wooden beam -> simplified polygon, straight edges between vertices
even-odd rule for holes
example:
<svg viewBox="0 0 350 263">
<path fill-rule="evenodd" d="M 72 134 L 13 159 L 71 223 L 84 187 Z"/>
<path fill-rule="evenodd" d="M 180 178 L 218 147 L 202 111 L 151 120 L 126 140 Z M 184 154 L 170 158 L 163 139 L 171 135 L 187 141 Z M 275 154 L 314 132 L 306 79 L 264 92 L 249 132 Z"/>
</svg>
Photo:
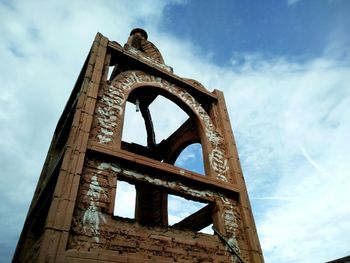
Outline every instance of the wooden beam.
<svg viewBox="0 0 350 263">
<path fill-rule="evenodd" d="M 186 229 L 194 231 L 199 231 L 204 228 L 208 226 L 212 223 L 212 217 L 214 206 L 214 204 L 208 204 L 208 205 L 199 210 L 193 214 L 192 214 L 181 221 L 172 226 L 181 229 Z"/>
<path fill-rule="evenodd" d="M 168 181 L 177 181 L 189 186 L 199 188 L 205 190 L 210 190 L 221 193 L 232 198 L 237 198 L 239 192 L 238 188 L 231 184 L 214 178 L 210 178 L 188 170 L 162 162 L 142 156 L 122 150 L 112 149 L 95 142 L 91 142 L 89 146 L 88 145 L 89 154 L 100 156 L 106 160 L 119 161 L 130 167 L 135 170 L 139 170 L 149 174 L 150 176 Z"/>
</svg>

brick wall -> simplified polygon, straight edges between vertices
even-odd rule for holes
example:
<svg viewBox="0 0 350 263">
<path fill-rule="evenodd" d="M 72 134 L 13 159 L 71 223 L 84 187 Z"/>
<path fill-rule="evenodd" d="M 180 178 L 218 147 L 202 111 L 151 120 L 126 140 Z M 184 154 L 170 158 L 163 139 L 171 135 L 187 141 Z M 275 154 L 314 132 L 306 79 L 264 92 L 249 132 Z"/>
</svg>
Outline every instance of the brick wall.
<svg viewBox="0 0 350 263">
<path fill-rule="evenodd" d="M 133 219 L 129 219 L 113 216 L 114 201 L 116 188 L 116 179 L 118 175 L 119 169 L 116 165 L 107 167 L 106 163 L 102 163 L 95 160 L 88 160 L 85 166 L 79 188 L 66 257 L 69 262 L 75 258 L 88 258 L 92 260 L 98 260 L 109 255 L 111 262 L 143 262 L 140 260 L 145 260 L 151 262 L 231 262 L 232 255 L 217 236 L 186 230 L 176 229 L 170 226 L 145 226 L 140 224 Z M 236 230 L 227 228 L 231 232 Z M 227 220 L 236 220 L 231 217 Z"/>
</svg>

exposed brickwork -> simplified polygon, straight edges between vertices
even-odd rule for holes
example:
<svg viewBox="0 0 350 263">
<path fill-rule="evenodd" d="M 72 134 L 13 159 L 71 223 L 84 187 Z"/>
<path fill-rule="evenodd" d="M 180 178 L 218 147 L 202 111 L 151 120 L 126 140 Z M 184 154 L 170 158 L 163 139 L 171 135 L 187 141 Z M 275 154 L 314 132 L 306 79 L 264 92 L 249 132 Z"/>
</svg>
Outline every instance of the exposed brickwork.
<svg viewBox="0 0 350 263">
<path fill-rule="evenodd" d="M 221 262 L 229 262 L 231 254 L 227 252 L 223 245 L 216 236 L 211 236 L 206 234 L 196 233 L 189 231 L 178 230 L 167 227 L 149 227 L 143 226 L 131 221 L 118 219 L 115 224 L 108 226 L 104 224 L 100 228 L 102 238 L 97 242 L 92 236 L 74 234 L 70 244 L 69 248 L 81 251 L 99 251 L 103 253 L 115 251 L 115 253 L 136 257 L 142 255 L 144 259 L 150 259 L 155 256 L 179 262 L 186 262 L 186 260 L 190 262 L 219 262 L 218 259 L 221 258 Z"/>
<path fill-rule="evenodd" d="M 220 91 L 209 92 L 198 81 L 177 77 L 170 66 L 165 65 L 161 54 L 154 44 L 147 40 L 147 33 L 141 29 L 133 29 L 125 47 L 98 34 L 56 130 L 13 261 L 20 262 L 238 262 L 238 259 L 218 235 L 205 234 L 196 231 L 212 223 L 220 234 L 247 263 L 261 263 L 263 259 L 234 140 L 223 96 Z M 158 95 L 165 96 L 189 114 L 190 118 L 171 135 L 159 144 L 155 143 L 152 120 L 148 107 Z M 148 141 L 147 147 L 121 141 L 126 101 L 139 105 L 145 122 Z M 205 207 L 172 226 L 167 224 L 167 194 L 174 194 L 188 199 L 207 203 Z M 135 185 L 137 194 L 135 211 L 136 217 L 131 219 L 114 216 L 114 207 L 120 205 L 116 197 L 120 179 Z M 194 142 L 202 144 L 205 174 L 201 175 L 172 165 L 184 148 Z M 108 80 L 111 66 L 115 66 Z"/>
<path fill-rule="evenodd" d="M 202 262 L 204 254 L 206 262 L 221 262 L 216 260 L 221 257 L 223 263 L 230 261 L 231 254 L 227 251 L 218 257 L 217 250 L 224 250 L 223 245 L 216 236 L 189 231 L 177 230 L 171 227 L 158 226 L 143 226 L 133 220 L 118 218 L 117 219 L 110 214 L 113 194 L 118 176 L 135 173 L 137 177 L 141 176 L 134 171 L 123 169 L 117 164 L 91 160 L 86 163 L 80 185 L 73 220 L 70 240 L 68 248 L 77 250 L 87 251 L 99 249 L 117 251 L 124 254 L 133 255 L 143 254 L 149 257 L 156 255 L 166 257 L 170 257 L 179 260 L 188 260 L 194 262 Z M 217 193 L 212 193 L 204 197 L 222 204 L 223 210 L 221 213 L 224 221 L 226 235 L 236 237 L 230 241 L 239 251 L 239 247 L 244 247 L 245 241 L 244 233 L 241 231 L 242 227 L 239 208 L 236 201 L 228 199 Z M 195 189 L 185 189 L 184 191 L 198 197 L 196 193 L 199 190 Z M 157 181 L 157 185 L 161 185 L 161 181 Z M 151 184 L 156 182 L 148 181 Z M 176 189 L 181 191 L 181 188 Z"/>
</svg>

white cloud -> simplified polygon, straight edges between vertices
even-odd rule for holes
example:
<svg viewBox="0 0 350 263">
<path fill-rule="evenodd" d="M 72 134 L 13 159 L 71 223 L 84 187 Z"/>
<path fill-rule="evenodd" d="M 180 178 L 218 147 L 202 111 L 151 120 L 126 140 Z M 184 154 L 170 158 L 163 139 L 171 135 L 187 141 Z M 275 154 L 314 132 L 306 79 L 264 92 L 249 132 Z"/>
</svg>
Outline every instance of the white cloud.
<svg viewBox="0 0 350 263">
<path fill-rule="evenodd" d="M 348 177 L 350 155 L 347 147 L 350 136 L 350 126 L 347 120 L 350 113 L 350 76 L 350 68 L 341 61 L 333 59 L 328 51 L 325 57 L 301 63 L 291 62 L 284 58 L 266 59 L 259 54 L 242 54 L 246 57 L 238 71 L 236 65 L 231 68 L 222 68 L 209 63 L 203 58 L 196 58 L 189 42 L 182 44 L 175 41 L 175 45 L 165 57 L 169 63 L 179 74 L 199 80 L 210 89 L 217 88 L 224 91 L 237 141 L 247 183 L 257 215 L 256 220 L 267 262 L 316 262 L 330 260 L 348 254 L 349 237 L 340 233 L 349 231 L 348 218 L 350 211 L 345 205 L 350 185 Z M 159 43 L 167 44 L 165 39 Z"/>
<path fill-rule="evenodd" d="M 178 222 L 179 222 L 188 216 L 196 212 L 205 206 L 206 204 L 186 199 L 178 196 L 170 195 L 168 197 L 168 202 L 169 224 L 172 225 Z"/>
<path fill-rule="evenodd" d="M 152 32 L 161 18 L 164 6 L 178 1 L 123 1 L 104 2 L 84 1 L 26 1 L 1 1 L 0 6 L 0 32 L 1 36 L 0 49 L 0 77 L 1 81 L 0 106 L 0 163 L 1 167 L 0 186 L 0 196 L 2 200 L 0 207 L 0 216 L 3 220 L 0 233 L 3 238 L 0 241 L 0 258 L 5 261 L 10 261 L 18 239 L 44 160 L 54 129 L 93 41 L 95 34 L 99 31 L 113 40 L 117 40 L 124 44 L 131 29 L 135 27 L 142 27 Z"/>
<path fill-rule="evenodd" d="M 265 59 L 261 54 L 238 54 L 231 59 L 244 58 L 241 62 L 225 68 L 212 64 L 208 58 L 199 56 L 195 46 L 190 42 L 159 31 L 157 25 L 161 22 L 163 8 L 170 2 L 158 1 L 143 1 L 142 7 L 134 2 L 119 1 L 98 3 L 91 1 L 13 1 L 0 4 L 0 31 L 2 38 L 0 45 L 0 60 L 7 62 L 0 64 L 1 83 L 0 108 L 0 128 L 2 132 L 0 139 L 0 162 L 2 169 L 0 179 L 0 196 L 3 201 L 0 206 L 2 222 L 0 248 L 0 257 L 9 258 L 14 248 L 48 148 L 52 133 L 96 32 L 100 31 L 108 37 L 124 44 L 132 27 L 143 26 L 149 34 L 149 39 L 158 46 L 167 64 L 173 67 L 176 74 L 198 80 L 211 90 L 216 88 L 224 91 L 247 183 L 256 217 L 257 225 L 267 262 L 316 262 L 330 260 L 350 253 L 347 246 L 350 242 L 348 235 L 343 234 L 350 231 L 348 218 L 350 213 L 347 203 L 347 192 L 350 187 L 349 170 L 350 155 L 348 150 L 350 129 L 348 118 L 350 111 L 350 70 L 348 65 L 336 59 L 343 58 L 345 62 L 350 54 L 341 42 L 331 42 L 323 57 L 302 63 L 291 62 L 284 58 Z M 289 1 L 291 6 L 298 1 Z"/>
<path fill-rule="evenodd" d="M 232 78 L 231 87 L 226 90 L 226 100 L 233 99 L 229 104 L 233 123 L 235 127 L 248 186 L 252 195 L 281 196 L 289 199 L 282 202 L 257 202 L 254 207 L 267 205 L 270 209 L 257 219 L 263 249 L 270 262 L 307 262 L 311 260 L 316 262 L 334 259 L 348 253 L 349 238 L 339 233 L 349 226 L 347 218 L 350 213 L 350 209 L 343 206 L 346 202 L 350 182 L 347 178 L 350 165 L 345 160 L 350 158 L 347 148 L 344 144 L 349 141 L 350 127 L 346 119 L 350 111 L 349 105 L 350 93 L 349 84 L 350 69 L 326 59 L 319 59 L 299 66 L 296 70 L 285 61 L 279 62 L 268 67 L 243 72 Z"/>
<path fill-rule="evenodd" d="M 155 100 L 150 106 L 149 108 L 152 116 L 155 134 L 157 143 L 160 143 L 162 140 L 167 138 L 190 117 L 180 108 L 174 103 L 162 96 L 158 96 Z M 176 114 L 173 113 L 176 112 Z"/>
<path fill-rule="evenodd" d="M 188 150 L 186 152 L 186 148 L 181 154 L 177 160 L 176 165 L 181 166 L 185 165 L 189 160 L 193 160 L 192 161 L 196 159 L 196 155 L 194 151 Z"/>
<path fill-rule="evenodd" d="M 114 215 L 132 219 L 135 218 L 135 213 L 136 195 L 136 191 L 135 186 L 128 183 L 122 181 L 118 181 L 117 184 L 117 189 L 115 203 L 114 211 Z"/>
<path fill-rule="evenodd" d="M 136 112 L 136 109 L 134 104 L 127 102 L 125 110 L 124 120 L 125 118 L 123 129 L 122 140 L 131 143 L 136 143 L 145 146 L 147 146 L 147 133 L 145 129 L 144 121 L 140 112 Z"/>
</svg>

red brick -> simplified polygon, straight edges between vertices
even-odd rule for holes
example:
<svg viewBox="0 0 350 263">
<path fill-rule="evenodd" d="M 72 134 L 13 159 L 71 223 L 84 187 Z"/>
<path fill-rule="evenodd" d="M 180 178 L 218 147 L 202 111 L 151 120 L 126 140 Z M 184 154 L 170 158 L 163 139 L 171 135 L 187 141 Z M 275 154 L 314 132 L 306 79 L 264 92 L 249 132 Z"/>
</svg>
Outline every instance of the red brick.
<svg viewBox="0 0 350 263">
<path fill-rule="evenodd" d="M 138 39 L 143 49 L 135 55 L 132 49 L 124 49 L 114 44 L 98 32 L 89 55 L 86 69 L 81 75 L 75 90 L 79 90 L 76 108 L 69 114 L 74 114 L 67 143 L 57 142 L 56 138 L 60 136 L 60 131 L 56 131 L 47 162 L 45 166 L 30 211 L 42 221 L 46 223 L 42 237 L 34 237 L 33 241 L 24 238 L 30 236 L 27 230 L 31 222 L 27 222 L 16 254 L 42 262 L 156 262 L 160 263 L 181 262 L 229 262 L 231 254 L 217 237 L 160 225 L 142 225 L 143 221 L 130 220 L 113 217 L 117 176 L 124 176 L 133 183 L 196 200 L 206 202 L 214 202 L 217 208 L 212 216 L 215 227 L 224 235 L 228 235 L 234 231 L 243 256 L 257 263 L 264 262 L 253 219 L 236 147 L 223 95 L 220 91 L 209 92 L 195 81 L 185 80 L 163 69 L 158 63 L 152 62 L 152 58 L 161 61 L 161 54 L 146 38 L 141 29 L 134 31 L 128 40 L 128 45 L 139 48 L 133 40 Z M 170 156 L 181 150 L 180 146 L 193 141 L 201 141 L 205 166 L 205 176 L 156 160 L 120 148 L 123 119 L 118 119 L 112 143 L 102 144 L 95 141 L 100 129 L 95 111 L 96 103 L 101 106 L 100 95 L 108 93 L 106 80 L 111 58 L 123 71 L 111 84 L 118 85 L 133 79 L 132 74 L 136 74 L 138 78 L 151 77 L 161 78 L 163 85 L 170 84 L 177 91 L 169 95 L 170 100 L 177 103 L 183 99 L 177 92 L 194 101 L 180 103 L 180 106 L 189 110 L 196 108 L 190 116 L 194 123 L 183 126 L 168 141 L 170 145 L 162 157 Z M 60 161 L 55 150 L 63 149 L 66 147 L 50 209 L 46 218 L 40 214 L 39 193 L 45 193 L 48 179 L 57 174 L 51 174 L 53 164 Z M 222 162 L 227 160 L 229 168 L 225 175 L 229 182 L 220 181 L 209 160 L 213 149 L 218 147 L 224 154 Z M 141 179 L 109 170 L 101 171 L 96 168 L 103 161 L 116 163 L 145 176 Z M 152 199 L 144 205 L 138 203 L 138 208 L 157 221 L 163 221 L 162 213 L 166 211 L 159 208 L 161 201 L 152 204 Z M 98 184 L 106 194 L 93 197 L 87 196 L 91 183 L 91 177 L 98 173 Z M 222 215 L 225 209 L 233 209 L 236 225 L 234 229 L 226 225 Z M 219 134 L 223 139 L 218 146 L 208 140 L 205 133 L 208 129 Z M 145 83 L 134 83 L 130 90 L 125 90 L 125 99 L 139 86 L 152 86 L 147 79 Z M 35 242 L 40 248 L 36 255 L 27 246 L 28 242 Z M 205 105 L 205 112 L 198 113 L 199 104 Z M 209 118 L 213 126 L 208 126 L 203 117 Z M 196 191 L 206 191 L 201 197 Z M 63 120 L 69 118 L 65 111 Z M 70 101 L 67 105 L 74 105 L 75 101 Z M 147 100 L 147 93 L 142 94 Z M 143 200 L 151 199 L 147 196 Z M 18 261 L 15 255 L 14 262 Z M 132 65 L 127 64 L 132 60 Z"/>
</svg>

